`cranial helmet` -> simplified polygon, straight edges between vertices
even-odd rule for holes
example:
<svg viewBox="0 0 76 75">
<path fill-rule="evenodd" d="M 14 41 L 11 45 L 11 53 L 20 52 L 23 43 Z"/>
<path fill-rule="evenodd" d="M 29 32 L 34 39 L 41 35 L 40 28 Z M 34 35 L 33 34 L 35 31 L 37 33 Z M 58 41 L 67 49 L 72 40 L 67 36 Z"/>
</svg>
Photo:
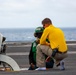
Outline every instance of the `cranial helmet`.
<svg viewBox="0 0 76 75">
<path fill-rule="evenodd" d="M 43 32 L 44 28 L 42 27 L 37 27 L 35 30 L 34 36 L 38 38 L 40 38 Z"/>
<path fill-rule="evenodd" d="M 44 28 L 42 27 L 38 27 L 35 29 L 35 33 L 39 33 L 43 32 Z"/>
</svg>

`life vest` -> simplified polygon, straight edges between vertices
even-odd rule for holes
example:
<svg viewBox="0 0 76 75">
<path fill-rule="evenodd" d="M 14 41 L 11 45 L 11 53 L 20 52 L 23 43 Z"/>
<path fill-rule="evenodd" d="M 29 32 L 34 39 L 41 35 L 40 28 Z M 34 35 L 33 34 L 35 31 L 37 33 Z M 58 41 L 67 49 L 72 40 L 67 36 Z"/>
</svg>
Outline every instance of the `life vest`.
<svg viewBox="0 0 76 75">
<path fill-rule="evenodd" d="M 38 44 L 37 44 L 35 40 L 32 44 L 32 49 L 34 61 L 36 62 L 36 48 Z"/>
</svg>

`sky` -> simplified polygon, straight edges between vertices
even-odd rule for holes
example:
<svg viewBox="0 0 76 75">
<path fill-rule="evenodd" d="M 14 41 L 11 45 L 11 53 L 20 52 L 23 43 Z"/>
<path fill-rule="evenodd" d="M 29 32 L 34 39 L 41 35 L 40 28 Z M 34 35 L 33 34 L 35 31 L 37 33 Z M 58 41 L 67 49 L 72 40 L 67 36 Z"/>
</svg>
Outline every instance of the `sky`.
<svg viewBox="0 0 76 75">
<path fill-rule="evenodd" d="M 34 27 L 42 26 L 42 24 L 41 23 L 44 18 L 49 18 L 51 19 L 54 26 L 59 27 L 76 27 L 76 0 L 0 0 L 0 28 L 36 28 Z"/>
</svg>

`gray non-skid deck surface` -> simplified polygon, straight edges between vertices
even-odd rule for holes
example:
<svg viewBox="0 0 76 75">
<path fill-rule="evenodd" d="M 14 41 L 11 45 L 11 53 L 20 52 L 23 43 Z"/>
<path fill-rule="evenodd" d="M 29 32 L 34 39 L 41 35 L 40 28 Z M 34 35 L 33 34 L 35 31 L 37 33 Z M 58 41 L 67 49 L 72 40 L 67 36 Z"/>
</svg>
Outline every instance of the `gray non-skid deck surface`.
<svg viewBox="0 0 76 75">
<path fill-rule="evenodd" d="M 65 62 L 66 70 L 62 71 L 59 70 L 59 66 L 58 68 L 56 67 L 53 68 L 53 69 L 46 71 L 30 71 L 26 70 L 18 72 L 6 72 L 2 71 L 4 72 L 0 71 L 0 75 L 76 75 L 76 53 L 72 53 L 74 54 L 68 54 L 68 56 L 65 60 Z M 24 44 L 24 46 L 20 45 L 7 45 L 7 53 L 19 53 L 17 52 L 22 53 L 29 52 L 30 50 L 30 45 L 25 46 Z M 28 55 L 8 55 L 11 57 L 17 62 L 21 69 L 22 68 L 29 67 L 28 59 Z M 76 45 L 68 45 L 68 51 L 76 51 Z"/>
</svg>

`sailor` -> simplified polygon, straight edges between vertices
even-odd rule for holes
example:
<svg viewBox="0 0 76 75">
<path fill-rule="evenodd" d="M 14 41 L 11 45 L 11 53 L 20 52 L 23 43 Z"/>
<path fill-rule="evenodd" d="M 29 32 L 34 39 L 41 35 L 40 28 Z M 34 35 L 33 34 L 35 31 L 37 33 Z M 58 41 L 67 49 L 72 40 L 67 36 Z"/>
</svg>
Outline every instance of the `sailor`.
<svg viewBox="0 0 76 75">
<path fill-rule="evenodd" d="M 43 27 L 38 27 L 35 29 L 34 36 L 36 39 L 33 43 L 32 41 L 31 49 L 29 55 L 29 63 L 30 65 L 29 70 L 35 70 L 37 68 L 36 63 L 36 48 L 40 41 L 40 39 L 44 29 Z M 48 60 L 50 61 L 46 60 L 46 68 L 53 68 L 54 62 L 54 60 L 52 59 Z M 47 56 L 45 54 L 45 60 Z"/>
</svg>

